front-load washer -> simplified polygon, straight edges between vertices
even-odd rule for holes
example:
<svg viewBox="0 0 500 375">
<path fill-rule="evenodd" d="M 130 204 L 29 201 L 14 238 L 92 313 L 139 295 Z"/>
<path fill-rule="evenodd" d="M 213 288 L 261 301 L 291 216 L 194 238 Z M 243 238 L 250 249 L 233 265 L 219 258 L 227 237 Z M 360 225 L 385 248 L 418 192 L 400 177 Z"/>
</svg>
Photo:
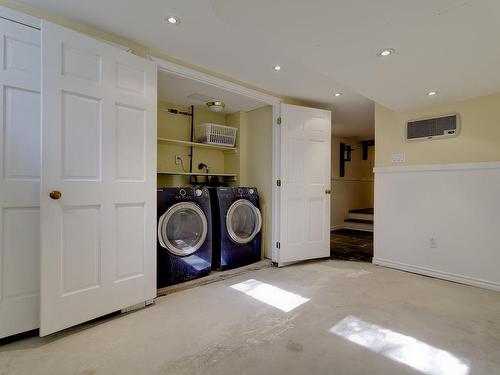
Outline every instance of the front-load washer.
<svg viewBox="0 0 500 375">
<path fill-rule="evenodd" d="M 157 284 L 158 288 L 164 287 L 207 275 L 211 272 L 212 249 L 212 230 L 210 197 L 208 188 L 179 187 L 177 188 L 162 188 L 157 190 L 157 212 L 158 220 L 157 243 Z"/>
<path fill-rule="evenodd" d="M 212 201 L 213 239 L 213 247 L 212 268 L 219 270 L 229 269 L 246 265 L 259 261 L 261 257 L 261 236 L 262 220 L 257 189 L 253 187 L 221 187 L 210 189 Z"/>
</svg>

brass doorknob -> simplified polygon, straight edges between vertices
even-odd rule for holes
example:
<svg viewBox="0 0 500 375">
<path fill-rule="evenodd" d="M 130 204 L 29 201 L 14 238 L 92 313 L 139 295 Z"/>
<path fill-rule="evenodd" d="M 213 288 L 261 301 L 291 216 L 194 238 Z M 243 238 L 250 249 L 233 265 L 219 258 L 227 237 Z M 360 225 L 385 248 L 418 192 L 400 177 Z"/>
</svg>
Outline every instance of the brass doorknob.
<svg viewBox="0 0 500 375">
<path fill-rule="evenodd" d="M 326 189 L 325 192 L 325 194 L 331 194 L 331 190 L 330 189 Z"/>
<path fill-rule="evenodd" d="M 57 200 L 61 198 L 62 194 L 60 191 L 51 191 L 49 194 L 50 198 L 54 200 Z"/>
</svg>

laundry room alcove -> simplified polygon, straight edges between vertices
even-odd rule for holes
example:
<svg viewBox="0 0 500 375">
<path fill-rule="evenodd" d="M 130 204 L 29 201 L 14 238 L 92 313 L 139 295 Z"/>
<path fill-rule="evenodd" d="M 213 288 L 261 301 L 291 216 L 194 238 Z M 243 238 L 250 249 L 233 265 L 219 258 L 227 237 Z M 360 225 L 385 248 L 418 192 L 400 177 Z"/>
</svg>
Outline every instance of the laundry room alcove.
<svg viewBox="0 0 500 375">
<path fill-rule="evenodd" d="M 259 101 L 255 99 L 159 69 L 158 74 L 157 141 L 157 180 L 159 192 L 163 189 L 184 187 L 188 188 L 229 187 L 252 187 L 260 201 L 261 230 L 260 235 L 260 258 L 271 258 L 271 211 L 270 207 L 272 195 L 273 106 Z M 204 124 L 233 128 L 236 132 L 234 144 L 224 145 L 199 142 L 196 136 L 196 127 Z M 223 107 L 214 111 L 206 104 L 214 101 L 224 103 Z"/>
</svg>

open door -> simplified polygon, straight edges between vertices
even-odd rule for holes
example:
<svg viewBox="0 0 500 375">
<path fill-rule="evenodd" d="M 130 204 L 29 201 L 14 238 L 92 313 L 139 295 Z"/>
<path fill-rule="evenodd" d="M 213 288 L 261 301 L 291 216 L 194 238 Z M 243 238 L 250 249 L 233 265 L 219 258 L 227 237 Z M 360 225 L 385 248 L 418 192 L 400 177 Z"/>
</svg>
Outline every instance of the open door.
<svg viewBox="0 0 500 375">
<path fill-rule="evenodd" d="M 325 110 L 282 104 L 281 108 L 280 145 L 280 178 L 281 182 L 280 193 L 280 246 L 278 260 L 278 265 L 282 266 L 288 263 L 317 258 L 330 257 L 330 193 L 331 116 L 331 112 Z"/>
<path fill-rule="evenodd" d="M 40 152 L 41 137 L 40 120 L 40 33 L 37 29 L 6 19 L 0 19 L 0 97 L 0 164 L 0 338 L 39 328 L 39 226 Z"/>
<path fill-rule="evenodd" d="M 48 22 L 42 22 L 42 158 L 41 191 L 41 336 L 45 335 L 154 298 L 156 294 L 156 140 L 157 70 L 155 64 L 100 41 Z"/>
</svg>

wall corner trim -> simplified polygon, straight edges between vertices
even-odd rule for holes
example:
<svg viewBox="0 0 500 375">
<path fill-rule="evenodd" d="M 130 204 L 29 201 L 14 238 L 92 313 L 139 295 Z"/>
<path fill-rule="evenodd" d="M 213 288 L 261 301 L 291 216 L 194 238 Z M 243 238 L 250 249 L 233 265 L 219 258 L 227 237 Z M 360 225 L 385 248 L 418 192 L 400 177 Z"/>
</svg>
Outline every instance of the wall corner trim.
<svg viewBox="0 0 500 375">
<path fill-rule="evenodd" d="M 493 161 L 491 162 L 480 162 L 462 163 L 440 164 L 421 165 L 399 166 L 376 167 L 372 171 L 376 174 L 395 173 L 418 172 L 425 172 L 450 171 L 492 169 L 500 169 L 500 161 Z"/>
<path fill-rule="evenodd" d="M 500 291 L 500 283 L 456 274 L 435 270 L 430 268 L 402 263 L 374 257 L 372 261 L 373 264 L 386 267 L 423 275 L 433 277 L 439 279 L 460 283 L 461 284 L 479 287 L 496 291 Z"/>
</svg>

